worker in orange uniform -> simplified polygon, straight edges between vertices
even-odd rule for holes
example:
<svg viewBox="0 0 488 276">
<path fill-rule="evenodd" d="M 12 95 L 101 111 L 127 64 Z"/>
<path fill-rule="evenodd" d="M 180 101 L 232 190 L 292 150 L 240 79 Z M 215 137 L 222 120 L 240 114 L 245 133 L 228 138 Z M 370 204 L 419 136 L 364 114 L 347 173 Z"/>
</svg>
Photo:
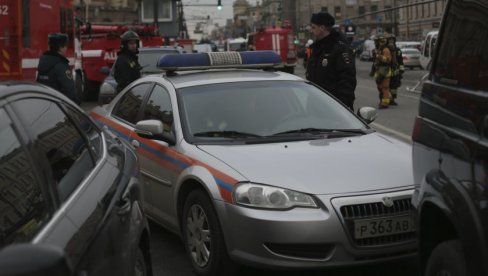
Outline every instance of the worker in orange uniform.
<svg viewBox="0 0 488 276">
<path fill-rule="evenodd" d="M 390 103 L 391 99 L 390 86 L 390 82 L 392 74 L 392 69 L 391 65 L 392 59 L 392 54 L 390 50 L 387 46 L 387 40 L 383 35 L 378 38 L 378 50 L 376 54 L 376 58 L 374 62 L 375 66 L 375 71 L 374 75 L 379 93 L 380 93 L 380 98 L 379 109 L 389 108 Z"/>
</svg>

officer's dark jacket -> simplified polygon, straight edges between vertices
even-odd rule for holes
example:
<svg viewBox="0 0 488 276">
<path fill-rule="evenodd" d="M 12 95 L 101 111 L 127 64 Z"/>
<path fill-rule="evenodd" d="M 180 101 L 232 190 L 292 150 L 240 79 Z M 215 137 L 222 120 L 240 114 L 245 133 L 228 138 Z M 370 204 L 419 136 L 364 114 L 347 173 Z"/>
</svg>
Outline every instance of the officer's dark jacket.
<svg viewBox="0 0 488 276">
<path fill-rule="evenodd" d="M 352 54 L 352 50 L 349 46 L 347 40 L 338 32 L 333 29 L 330 34 L 323 39 L 315 41 L 311 46 L 312 52 L 307 64 L 306 78 L 311 81 L 320 86 L 332 94 L 340 100 L 346 103 L 353 101 L 355 98 L 354 91 L 357 83 L 356 76 L 355 62 Z"/>
<path fill-rule="evenodd" d="M 75 86 L 68 59 L 61 55 L 55 51 L 46 51 L 40 58 L 37 70 L 37 82 L 44 84 L 62 93 L 68 97 L 73 101 L 79 104 L 81 100 L 77 98 Z"/>
<path fill-rule="evenodd" d="M 117 83 L 117 91 L 119 92 L 132 82 L 136 80 L 141 77 L 141 71 L 140 73 L 141 68 L 138 62 L 138 58 L 136 53 L 124 49 L 118 52 L 118 57 L 115 63 L 114 68 L 114 77 Z"/>
</svg>

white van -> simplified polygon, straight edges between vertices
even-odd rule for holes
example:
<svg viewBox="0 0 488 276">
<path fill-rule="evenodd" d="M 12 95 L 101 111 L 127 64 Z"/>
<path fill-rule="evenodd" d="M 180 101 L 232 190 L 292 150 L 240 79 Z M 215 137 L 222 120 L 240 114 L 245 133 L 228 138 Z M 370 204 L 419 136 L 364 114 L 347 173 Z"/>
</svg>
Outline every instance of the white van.
<svg viewBox="0 0 488 276">
<path fill-rule="evenodd" d="M 438 30 L 436 30 L 428 33 L 425 38 L 422 44 L 421 54 L 420 59 L 420 64 L 423 69 L 427 69 L 427 67 L 430 62 L 432 56 L 433 56 L 435 48 L 435 43 L 437 39 L 438 34 Z"/>
</svg>

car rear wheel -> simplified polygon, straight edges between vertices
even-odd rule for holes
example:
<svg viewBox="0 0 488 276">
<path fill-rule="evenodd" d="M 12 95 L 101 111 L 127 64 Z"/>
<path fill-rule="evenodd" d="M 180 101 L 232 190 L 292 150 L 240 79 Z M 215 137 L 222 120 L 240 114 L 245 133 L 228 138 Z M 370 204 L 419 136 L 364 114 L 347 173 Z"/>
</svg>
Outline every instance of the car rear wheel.
<svg viewBox="0 0 488 276">
<path fill-rule="evenodd" d="M 143 253 L 140 247 L 138 250 L 136 260 L 134 267 L 134 271 L 133 275 L 136 276 L 146 276 L 148 275 L 148 271 L 146 261 Z"/>
<path fill-rule="evenodd" d="M 430 256 L 427 265 L 426 269 L 425 276 L 468 276 L 467 272 L 465 260 L 461 243 L 459 240 L 450 240 L 441 243 L 435 247 Z"/>
<path fill-rule="evenodd" d="M 183 211 L 182 224 L 182 235 L 187 254 L 191 261 L 194 271 L 199 275 L 231 275 L 234 268 L 234 265 L 228 256 L 219 221 L 211 202 L 207 195 L 202 190 L 194 190 L 189 195 L 186 200 Z"/>
</svg>

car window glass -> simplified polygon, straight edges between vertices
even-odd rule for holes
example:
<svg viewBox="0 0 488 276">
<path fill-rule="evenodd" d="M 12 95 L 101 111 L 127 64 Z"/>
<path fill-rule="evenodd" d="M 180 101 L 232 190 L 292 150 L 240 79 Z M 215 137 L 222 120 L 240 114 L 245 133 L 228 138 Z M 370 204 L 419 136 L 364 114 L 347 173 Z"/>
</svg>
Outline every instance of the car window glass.
<svg viewBox="0 0 488 276">
<path fill-rule="evenodd" d="M 116 105 L 113 112 L 114 116 L 118 117 L 124 120 L 129 123 L 133 124 L 137 124 L 138 115 L 144 98 L 151 84 L 147 83 L 143 83 L 132 88 L 126 93 L 120 99 Z"/>
<path fill-rule="evenodd" d="M 29 158 L 18 139 L 16 134 L 6 113 L 3 109 L 0 109 L 0 151 L 0 248 L 13 243 L 30 241 L 47 221 L 50 215 L 47 207 L 46 200 L 42 192 L 38 177 L 35 175 Z"/>
<path fill-rule="evenodd" d="M 173 120 L 173 114 L 170 97 L 166 89 L 159 85 L 156 85 L 153 90 L 149 99 L 144 109 L 143 114 L 143 120 L 147 120 L 152 119 L 159 120 L 163 123 L 165 131 L 169 131 L 171 128 Z"/>
<path fill-rule="evenodd" d="M 90 144 L 91 149 L 96 158 L 99 159 L 102 153 L 102 140 L 100 134 L 97 129 L 93 124 L 87 117 L 80 113 L 68 107 L 67 111 L 70 116 L 76 123 L 79 127 L 81 132 L 86 136 Z"/>
<path fill-rule="evenodd" d="M 474 1 L 453 1 L 452 5 L 447 11 L 448 13 L 443 22 L 445 32 L 441 35 L 448 36 L 443 38 L 444 41 L 439 46 L 434 73 L 437 80 L 445 84 L 457 86 L 469 89 L 488 91 L 488 28 L 484 25 L 486 16 L 488 13 L 488 7 L 485 1 L 478 0 Z"/>
<path fill-rule="evenodd" d="M 52 176 L 58 192 L 59 199 L 63 201 L 74 191 L 86 176 L 90 173 L 94 166 L 94 162 L 88 151 L 85 138 L 81 136 L 74 124 L 56 103 L 42 99 L 22 99 L 13 104 L 16 111 L 22 119 L 26 129 L 34 139 L 34 143 L 36 147 L 47 160 L 52 172 Z"/>
</svg>

